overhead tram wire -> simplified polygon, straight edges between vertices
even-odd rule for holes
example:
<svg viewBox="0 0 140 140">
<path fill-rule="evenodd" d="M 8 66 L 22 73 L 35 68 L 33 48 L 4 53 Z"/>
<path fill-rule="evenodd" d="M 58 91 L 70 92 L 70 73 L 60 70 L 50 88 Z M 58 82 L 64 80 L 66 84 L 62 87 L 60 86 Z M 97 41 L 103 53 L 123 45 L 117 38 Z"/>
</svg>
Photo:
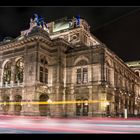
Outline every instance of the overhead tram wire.
<svg viewBox="0 0 140 140">
<path fill-rule="evenodd" d="M 122 19 L 124 17 L 126 17 L 140 10 L 140 8 L 133 10 L 127 13 L 122 15 L 123 16 L 120 16 L 110 21 L 105 23 L 102 25 L 95 27 L 94 30 L 91 31 L 94 32 L 94 31 L 106 26 L 108 26 L 108 25 L 118 21 Z"/>
</svg>

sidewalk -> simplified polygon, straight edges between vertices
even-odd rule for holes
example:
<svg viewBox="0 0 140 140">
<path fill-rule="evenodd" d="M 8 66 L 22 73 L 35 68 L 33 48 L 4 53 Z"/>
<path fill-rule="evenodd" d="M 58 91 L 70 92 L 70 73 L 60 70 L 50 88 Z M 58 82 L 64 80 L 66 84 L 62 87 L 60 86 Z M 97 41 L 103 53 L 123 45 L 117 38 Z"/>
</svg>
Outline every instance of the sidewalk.
<svg viewBox="0 0 140 140">
<path fill-rule="evenodd" d="M 24 119 L 39 120 L 46 120 L 50 119 L 55 120 L 55 119 L 60 120 L 58 119 L 63 120 L 139 120 L 140 122 L 140 116 L 139 118 L 137 117 L 138 118 L 134 117 L 132 119 L 132 117 L 125 119 L 126 118 L 121 118 L 117 117 L 119 118 L 107 117 L 66 117 L 68 118 L 61 117 L 63 118 L 59 117 L 54 117 L 40 116 L 23 116 L 19 115 L 21 116 L 11 115 L 0 115 L 0 119 L 18 119 L 16 118 Z"/>
</svg>

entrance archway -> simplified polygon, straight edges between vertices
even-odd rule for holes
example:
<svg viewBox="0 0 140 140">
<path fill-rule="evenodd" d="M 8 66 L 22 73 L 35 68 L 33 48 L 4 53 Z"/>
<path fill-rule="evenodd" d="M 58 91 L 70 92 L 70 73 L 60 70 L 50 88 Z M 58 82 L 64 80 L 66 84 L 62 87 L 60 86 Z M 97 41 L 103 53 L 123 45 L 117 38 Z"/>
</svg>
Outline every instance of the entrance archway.
<svg viewBox="0 0 140 140">
<path fill-rule="evenodd" d="M 14 105 L 15 115 L 20 115 L 22 108 L 21 102 L 22 98 L 20 95 L 16 95 L 15 98 L 15 102 L 17 102 L 19 103 Z"/>
<path fill-rule="evenodd" d="M 50 112 L 50 108 L 48 104 L 39 104 L 39 109 L 41 117 L 42 116 L 47 116 Z M 41 94 L 39 98 L 39 101 L 42 102 L 47 102 L 49 100 L 49 96 L 45 94 Z"/>
<path fill-rule="evenodd" d="M 4 115 L 7 115 L 10 107 L 9 103 L 10 99 L 8 95 L 4 95 L 3 97 L 3 101 L 4 105 L 3 103 L 2 107 Z"/>
<path fill-rule="evenodd" d="M 82 107 L 81 103 L 76 103 L 76 116 L 80 116 L 81 114 L 81 107 Z M 77 99 L 77 101 L 80 101 L 80 99 Z"/>
<path fill-rule="evenodd" d="M 76 106 L 76 115 L 79 116 L 88 116 L 88 112 L 89 108 L 88 101 L 87 99 L 81 100 L 82 99 L 77 99 L 77 101 L 84 101 L 84 103 L 77 103 Z"/>
</svg>

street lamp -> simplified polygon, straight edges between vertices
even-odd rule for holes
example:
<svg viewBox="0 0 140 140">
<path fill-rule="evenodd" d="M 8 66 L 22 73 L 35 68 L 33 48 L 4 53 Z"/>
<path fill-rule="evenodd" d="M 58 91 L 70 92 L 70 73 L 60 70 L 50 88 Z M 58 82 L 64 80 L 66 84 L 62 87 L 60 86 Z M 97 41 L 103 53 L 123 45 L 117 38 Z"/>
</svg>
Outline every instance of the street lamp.
<svg viewBox="0 0 140 140">
<path fill-rule="evenodd" d="M 110 106 L 109 108 L 110 103 L 108 102 L 106 102 L 106 107 L 107 111 L 106 109 L 107 113 L 107 116 L 110 117 Z"/>
<path fill-rule="evenodd" d="M 108 102 L 106 102 L 107 107 L 109 105 L 111 104 Z"/>
<path fill-rule="evenodd" d="M 28 100 L 28 105 L 26 106 L 30 107 L 30 100 Z"/>
<path fill-rule="evenodd" d="M 52 103 L 52 100 L 50 99 L 46 102 L 51 103 Z"/>
<path fill-rule="evenodd" d="M 6 102 L 4 102 L 4 107 L 6 104 Z"/>
</svg>

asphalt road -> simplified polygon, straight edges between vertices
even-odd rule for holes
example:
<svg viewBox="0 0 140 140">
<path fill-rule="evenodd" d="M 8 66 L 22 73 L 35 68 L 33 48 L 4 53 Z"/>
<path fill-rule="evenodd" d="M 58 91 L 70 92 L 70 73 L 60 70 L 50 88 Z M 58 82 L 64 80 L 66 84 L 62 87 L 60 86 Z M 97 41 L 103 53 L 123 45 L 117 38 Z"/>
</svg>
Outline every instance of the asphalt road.
<svg viewBox="0 0 140 140">
<path fill-rule="evenodd" d="M 6 117 L 2 116 L 4 117 L 0 117 L 0 134 L 47 134 L 63 134 L 68 133 L 72 134 L 91 133 L 93 134 L 104 133 L 102 134 L 107 133 L 113 134 L 111 133 L 124 134 L 140 134 L 140 118 L 138 119 L 123 119 L 117 118 L 119 119 L 105 118 L 95 118 L 85 119 L 87 118 L 81 119 L 66 119 L 46 118 L 36 118 L 16 117 Z"/>
</svg>

